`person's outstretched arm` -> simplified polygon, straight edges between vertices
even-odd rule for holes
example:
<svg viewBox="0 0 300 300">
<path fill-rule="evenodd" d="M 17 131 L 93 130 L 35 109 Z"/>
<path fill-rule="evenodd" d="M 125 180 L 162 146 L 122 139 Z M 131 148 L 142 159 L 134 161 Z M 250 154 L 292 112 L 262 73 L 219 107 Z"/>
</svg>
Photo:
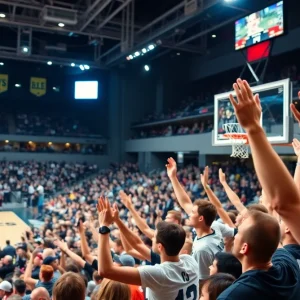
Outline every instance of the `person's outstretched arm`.
<svg viewBox="0 0 300 300">
<path fill-rule="evenodd" d="M 263 129 L 260 124 L 262 110 L 258 94 L 254 96 L 248 83 L 239 79 L 233 86 L 237 96 L 238 102 L 230 94 L 230 100 L 234 108 L 237 117 L 240 124 L 247 132 L 255 168 L 258 178 L 267 197 L 270 197 L 270 203 L 273 209 L 279 214 L 291 231 L 299 243 L 300 241 L 300 195 L 292 177 L 282 161 L 274 150 L 269 142 Z"/>
<path fill-rule="evenodd" d="M 242 216 L 245 216 L 247 214 L 248 210 L 243 204 L 238 196 L 231 188 L 226 181 L 226 179 L 225 175 L 222 170 L 223 169 L 219 169 L 219 178 L 220 182 L 224 188 L 225 191 L 228 197 L 228 198 L 232 204 Z"/>
<path fill-rule="evenodd" d="M 193 204 L 190 198 L 183 187 L 180 183 L 177 177 L 177 168 L 176 161 L 172 158 L 168 158 L 168 164 L 166 164 L 167 172 L 169 178 L 171 182 L 177 199 L 180 205 L 188 215 L 192 212 Z"/>
<path fill-rule="evenodd" d="M 298 139 L 294 138 L 292 143 L 294 150 L 295 153 L 297 157 L 297 164 L 295 170 L 294 177 L 294 181 L 298 189 L 300 195 L 300 143 Z"/>
<path fill-rule="evenodd" d="M 121 201 L 124 205 L 130 212 L 135 221 L 136 225 L 148 238 L 152 239 L 154 235 L 154 230 L 149 227 L 145 220 L 141 218 L 141 217 L 135 209 L 132 202 L 131 197 L 124 192 L 125 191 L 120 191 L 119 195 L 121 199 Z"/>
<path fill-rule="evenodd" d="M 142 255 L 135 249 L 134 248 L 127 240 L 125 236 L 121 233 L 120 236 L 120 238 L 122 242 L 122 244 L 126 253 L 134 257 L 135 258 L 142 260 L 147 260 L 147 258 L 146 258 Z"/>
<path fill-rule="evenodd" d="M 208 171 L 209 171 L 208 167 L 205 167 L 204 172 L 205 173 L 201 174 L 201 182 L 206 193 L 210 201 L 215 207 L 219 216 L 222 220 L 224 223 L 233 228 L 235 228 L 235 226 L 230 218 L 228 214 L 224 209 L 220 201 L 211 189 L 209 185 L 208 184 Z"/>
<path fill-rule="evenodd" d="M 114 265 L 112 259 L 109 244 L 109 234 L 99 234 L 98 245 L 98 262 L 99 260 L 98 269 L 99 275 L 105 278 L 129 284 L 141 286 L 141 279 L 140 274 L 137 268 L 131 267 L 119 267 Z M 107 199 L 100 199 L 97 207 L 99 215 L 99 221 L 100 227 L 104 226 L 109 227 L 114 221 L 114 217 L 118 217 L 115 215 L 118 214 L 117 205 L 114 205 L 114 212 L 111 208 Z"/>
<path fill-rule="evenodd" d="M 67 243 L 63 241 L 61 241 L 57 239 L 54 243 L 55 245 L 61 249 L 62 253 L 65 253 L 67 255 L 82 268 L 84 268 L 85 264 L 86 264 L 85 260 L 83 260 L 80 256 L 73 252 L 69 249 Z"/>
<path fill-rule="evenodd" d="M 89 248 L 87 240 L 85 234 L 85 230 L 82 222 L 80 219 L 79 224 L 78 231 L 79 231 L 81 243 L 81 248 L 82 254 L 84 258 L 88 263 L 92 264 L 92 263 L 95 258 L 91 253 Z"/>
</svg>

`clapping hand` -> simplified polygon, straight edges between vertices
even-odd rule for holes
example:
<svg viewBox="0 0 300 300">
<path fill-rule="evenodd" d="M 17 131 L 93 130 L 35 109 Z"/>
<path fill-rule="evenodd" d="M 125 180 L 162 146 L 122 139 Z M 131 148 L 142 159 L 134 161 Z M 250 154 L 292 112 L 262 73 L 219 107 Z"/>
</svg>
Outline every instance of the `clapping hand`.
<svg viewBox="0 0 300 300">
<path fill-rule="evenodd" d="M 112 209 L 107 198 L 101 197 L 100 198 L 98 202 L 97 207 L 99 218 L 99 223 L 100 227 L 103 226 L 109 226 L 115 221 L 119 218 L 119 211 L 116 203 L 115 202 Z"/>
<path fill-rule="evenodd" d="M 259 95 L 257 94 L 254 96 L 248 82 L 244 80 L 238 79 L 236 83 L 233 84 L 233 87 L 236 93 L 237 101 L 234 98 L 230 93 L 229 98 L 233 106 L 238 120 L 242 127 L 249 133 L 261 129 L 260 121 L 261 117 L 262 109 L 260 103 Z"/>
</svg>

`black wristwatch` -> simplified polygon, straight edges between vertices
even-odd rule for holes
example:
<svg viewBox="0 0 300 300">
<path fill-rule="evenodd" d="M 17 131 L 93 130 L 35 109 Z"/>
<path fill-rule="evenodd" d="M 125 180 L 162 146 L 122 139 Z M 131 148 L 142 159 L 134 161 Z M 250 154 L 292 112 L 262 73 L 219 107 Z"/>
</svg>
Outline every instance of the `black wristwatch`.
<svg viewBox="0 0 300 300">
<path fill-rule="evenodd" d="M 110 233 L 110 231 L 109 227 L 105 226 L 101 226 L 99 229 L 99 233 L 102 234 L 106 234 Z"/>
</svg>

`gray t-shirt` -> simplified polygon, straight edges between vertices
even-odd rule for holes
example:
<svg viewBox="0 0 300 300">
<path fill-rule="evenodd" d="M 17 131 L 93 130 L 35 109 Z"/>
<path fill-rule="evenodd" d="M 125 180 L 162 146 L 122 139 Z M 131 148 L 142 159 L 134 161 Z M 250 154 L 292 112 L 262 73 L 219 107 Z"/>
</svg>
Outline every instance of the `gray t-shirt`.
<svg viewBox="0 0 300 300">
<path fill-rule="evenodd" d="M 197 235 L 194 240 L 193 245 L 192 255 L 198 263 L 200 280 L 205 279 L 209 277 L 209 268 L 213 263 L 216 253 L 223 251 L 224 247 L 223 238 L 219 235 L 215 233 L 217 232 L 213 230 L 213 233 L 207 235 L 198 239 Z"/>
</svg>

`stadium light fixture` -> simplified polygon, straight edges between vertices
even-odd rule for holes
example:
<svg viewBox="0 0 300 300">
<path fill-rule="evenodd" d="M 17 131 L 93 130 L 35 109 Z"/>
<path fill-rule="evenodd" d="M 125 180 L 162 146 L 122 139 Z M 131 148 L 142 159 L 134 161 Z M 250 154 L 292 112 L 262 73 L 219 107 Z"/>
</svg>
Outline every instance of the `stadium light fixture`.
<svg viewBox="0 0 300 300">
<path fill-rule="evenodd" d="M 29 48 L 27 47 L 23 47 L 22 50 L 23 53 L 28 53 L 29 52 Z"/>
<path fill-rule="evenodd" d="M 2 62 L 0 62 L 0 66 L 3 66 L 5 64 Z"/>
<path fill-rule="evenodd" d="M 71 67 L 75 67 L 75 63 L 71 63 Z"/>
<path fill-rule="evenodd" d="M 16 82 L 15 87 L 20 88 L 21 86 L 21 84 L 17 83 Z"/>
<path fill-rule="evenodd" d="M 126 57 L 126 60 L 130 61 L 131 60 L 137 57 L 142 56 L 146 54 L 150 51 L 154 49 L 158 45 L 154 43 L 153 43 L 149 45 L 148 46 L 143 48 L 140 50 L 138 50 L 131 54 Z"/>
<path fill-rule="evenodd" d="M 3 13 L 0 13 L 0 18 L 5 18 L 7 16 Z"/>
<path fill-rule="evenodd" d="M 9 143 L 9 140 L 5 140 L 5 143 Z"/>
<path fill-rule="evenodd" d="M 52 146 L 52 142 L 48 142 L 49 147 L 51 144 Z"/>
<path fill-rule="evenodd" d="M 52 61 L 48 61 L 47 63 L 48 65 L 52 65 Z"/>
<path fill-rule="evenodd" d="M 88 65 L 84 65 L 84 69 L 87 70 L 91 69 L 90 68 L 90 66 Z"/>
<path fill-rule="evenodd" d="M 150 71 L 150 66 L 149 65 L 145 65 L 144 68 L 144 69 L 146 72 Z"/>
<path fill-rule="evenodd" d="M 58 23 L 58 26 L 62 28 L 66 25 L 63 23 Z"/>
<path fill-rule="evenodd" d="M 214 34 L 212 34 L 212 38 L 216 38 L 216 35 Z"/>
<path fill-rule="evenodd" d="M 80 65 L 79 67 L 83 72 L 85 69 L 83 65 Z"/>
</svg>

